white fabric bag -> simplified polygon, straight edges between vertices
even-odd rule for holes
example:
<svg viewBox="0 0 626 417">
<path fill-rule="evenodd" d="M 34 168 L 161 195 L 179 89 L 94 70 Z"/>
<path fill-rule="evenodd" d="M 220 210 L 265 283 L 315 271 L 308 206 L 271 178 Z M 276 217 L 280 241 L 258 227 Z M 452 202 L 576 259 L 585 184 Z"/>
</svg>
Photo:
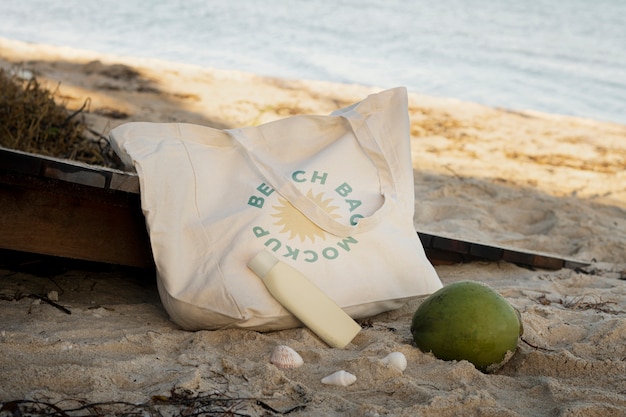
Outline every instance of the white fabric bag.
<svg viewBox="0 0 626 417">
<path fill-rule="evenodd" d="M 174 322 L 189 330 L 241 327 L 265 331 L 302 325 L 272 297 L 261 280 L 246 265 L 262 249 L 268 249 L 279 259 L 300 271 L 355 319 L 400 307 L 409 299 L 431 293 L 441 287 L 441 282 L 426 256 L 413 225 L 414 191 L 406 90 L 398 88 L 379 93 L 329 116 L 296 116 L 254 127 L 226 130 L 181 123 L 127 123 L 111 131 L 112 144 L 124 162 L 135 167 L 140 180 L 141 200 L 156 264 L 158 288 L 165 308 Z"/>
</svg>

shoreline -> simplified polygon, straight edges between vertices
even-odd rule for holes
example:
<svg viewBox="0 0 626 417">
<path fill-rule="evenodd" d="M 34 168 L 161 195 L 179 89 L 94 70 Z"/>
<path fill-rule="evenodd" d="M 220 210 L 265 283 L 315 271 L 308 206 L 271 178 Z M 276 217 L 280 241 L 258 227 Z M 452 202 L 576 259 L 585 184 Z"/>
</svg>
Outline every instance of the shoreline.
<svg viewBox="0 0 626 417">
<path fill-rule="evenodd" d="M 611 417 L 626 414 L 626 172 L 626 125 L 533 112 L 517 112 L 409 93 L 416 204 L 414 222 L 417 230 L 592 261 L 589 268 L 556 271 L 530 270 L 504 262 L 440 265 L 435 268 L 444 284 L 470 279 L 491 285 L 521 312 L 525 333 L 512 360 L 494 374 L 482 374 L 467 362 L 443 362 L 416 348 L 411 339 L 410 320 L 421 300 L 413 300 L 402 308 L 370 318 L 355 340 L 345 350 L 331 349 L 304 328 L 267 333 L 232 329 L 192 332 L 181 331 L 168 318 L 161 305 L 153 278 L 125 268 L 56 268 L 43 262 L 43 271 L 10 268 L 0 259 L 0 381 L 0 402 L 20 400 L 46 401 L 67 409 L 83 403 L 126 401 L 138 405 L 175 397 L 172 390 L 181 389 L 197 397 L 217 394 L 239 400 L 238 409 L 250 415 L 349 416 L 470 415 L 525 417 L 572 416 Z M 59 88 L 59 94 L 69 108 L 78 108 L 89 98 L 86 121 L 104 135 L 115 126 L 130 121 L 183 122 L 226 128 L 263 123 L 296 114 L 324 114 L 362 99 L 377 88 L 312 81 L 285 80 L 150 60 L 120 57 L 0 39 L 0 68 L 19 62 L 37 78 Z M 306 365 L 292 370 L 281 370 L 269 363 L 270 352 L 277 344 L 287 344 L 300 353 Z M 321 384 L 321 378 L 341 368 L 358 376 L 356 384 L 335 389 Z M 409 361 L 403 373 L 380 364 L 381 357 L 400 350 Z M 72 312 L 68 314 L 29 295 L 57 297 L 55 302 Z M 163 415 L 181 411 L 172 405 Z"/>
<path fill-rule="evenodd" d="M 54 60 L 61 56 L 65 59 L 77 63 L 87 64 L 91 61 L 100 61 L 105 64 L 112 65 L 122 62 L 128 65 L 143 68 L 157 67 L 183 74 L 187 72 L 204 73 L 221 79 L 242 80 L 261 80 L 298 85 L 305 85 L 313 90 L 328 90 L 338 86 L 342 88 L 342 94 L 350 90 L 358 97 L 362 97 L 364 93 L 370 93 L 384 89 L 374 85 L 368 85 L 353 83 L 344 83 L 314 79 L 300 79 L 258 74 L 240 70 L 209 67 L 175 61 L 115 54 L 64 46 L 33 42 L 15 40 L 10 38 L 0 37 L 0 52 L 0 59 L 9 56 L 16 61 L 35 55 L 44 60 Z M 410 94 L 418 99 L 427 101 L 429 105 L 442 106 L 459 104 L 464 105 L 472 105 L 524 116 L 550 117 L 556 119 L 585 121 L 626 128 L 626 124 L 608 120 L 601 120 L 590 117 L 569 115 L 552 112 L 541 111 L 530 108 L 511 108 L 503 106 L 491 106 L 453 97 L 428 95 L 417 91 L 409 90 Z"/>
</svg>

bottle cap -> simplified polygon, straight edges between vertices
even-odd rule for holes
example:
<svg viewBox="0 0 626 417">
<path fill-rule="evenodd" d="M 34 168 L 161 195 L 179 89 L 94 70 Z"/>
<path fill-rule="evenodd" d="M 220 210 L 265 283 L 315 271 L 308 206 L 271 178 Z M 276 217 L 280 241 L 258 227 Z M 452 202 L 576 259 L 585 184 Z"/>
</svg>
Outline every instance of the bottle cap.
<svg viewBox="0 0 626 417">
<path fill-rule="evenodd" d="M 278 261 L 275 257 L 266 250 L 262 250 L 251 260 L 249 261 L 248 266 L 253 272 L 261 278 L 264 278 L 271 268 L 275 266 Z"/>
</svg>

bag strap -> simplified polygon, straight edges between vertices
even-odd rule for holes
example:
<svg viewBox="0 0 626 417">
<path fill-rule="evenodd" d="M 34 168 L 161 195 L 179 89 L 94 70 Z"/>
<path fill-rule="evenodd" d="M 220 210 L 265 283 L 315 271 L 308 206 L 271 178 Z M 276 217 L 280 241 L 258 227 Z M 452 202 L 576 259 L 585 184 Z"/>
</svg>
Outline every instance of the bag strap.
<svg viewBox="0 0 626 417">
<path fill-rule="evenodd" d="M 340 237 L 346 237 L 365 232 L 375 227 L 385 216 L 389 209 L 391 200 L 396 199 L 396 189 L 392 172 L 393 162 L 388 160 L 388 154 L 382 152 L 378 137 L 372 133 L 368 123 L 368 118 L 353 108 L 336 116 L 327 117 L 341 117 L 348 121 L 358 142 L 366 154 L 377 168 L 383 201 L 382 205 L 371 215 L 360 219 L 356 225 L 347 225 L 339 222 L 304 194 L 285 176 L 276 170 L 259 156 L 257 152 L 250 148 L 250 141 L 246 139 L 244 129 L 233 129 L 227 131 L 243 149 L 249 159 L 264 179 L 284 198 L 312 222 L 325 231 Z"/>
<path fill-rule="evenodd" d="M 380 182 L 382 195 L 388 194 L 394 196 L 397 194 L 397 179 L 395 174 L 399 166 L 397 162 L 395 152 L 393 152 L 381 141 L 381 137 L 385 137 L 387 142 L 393 140 L 385 122 L 382 118 L 382 114 L 371 115 L 365 116 L 353 108 L 338 114 L 349 122 L 354 133 L 360 145 L 377 169 Z M 374 117 L 378 117 L 376 128 L 373 129 L 369 124 L 374 123 Z M 383 131 L 384 134 L 374 134 L 372 130 L 379 131 Z"/>
</svg>

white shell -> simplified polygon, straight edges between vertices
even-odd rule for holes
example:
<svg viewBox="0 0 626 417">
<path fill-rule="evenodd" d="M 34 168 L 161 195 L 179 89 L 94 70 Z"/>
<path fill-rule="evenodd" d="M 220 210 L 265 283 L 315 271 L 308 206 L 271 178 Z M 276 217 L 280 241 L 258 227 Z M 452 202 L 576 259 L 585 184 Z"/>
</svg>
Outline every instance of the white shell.
<svg viewBox="0 0 626 417">
<path fill-rule="evenodd" d="M 290 368 L 296 368 L 304 364 L 303 358 L 293 349 L 288 346 L 284 345 L 279 345 L 274 348 L 270 357 L 270 362 L 279 368 L 287 369 Z"/>
<path fill-rule="evenodd" d="M 407 366 L 407 360 L 405 356 L 402 352 L 392 352 L 382 359 L 381 363 L 389 365 L 401 372 L 405 370 Z"/>
<path fill-rule="evenodd" d="M 321 381 L 323 384 L 341 386 L 347 386 L 353 384 L 356 380 L 356 376 L 350 373 L 343 370 L 341 370 L 334 373 L 323 378 Z"/>
</svg>

